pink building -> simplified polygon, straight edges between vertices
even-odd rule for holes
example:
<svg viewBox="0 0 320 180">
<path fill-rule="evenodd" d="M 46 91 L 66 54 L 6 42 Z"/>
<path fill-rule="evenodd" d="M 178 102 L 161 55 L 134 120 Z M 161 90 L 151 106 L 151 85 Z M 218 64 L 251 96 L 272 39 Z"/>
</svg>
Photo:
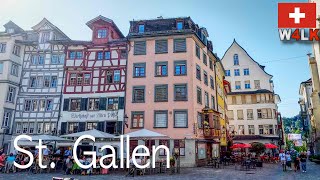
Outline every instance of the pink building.
<svg viewBox="0 0 320 180">
<path fill-rule="evenodd" d="M 215 77 L 215 63 L 217 59 L 216 55 L 212 51 L 213 49 L 212 42 L 208 40 L 208 34 L 205 28 L 201 28 L 193 22 L 190 17 L 178 18 L 130 21 L 128 58 L 125 112 L 128 117 L 127 127 L 125 133 L 132 132 L 141 129 L 147 129 L 162 134 L 167 135 L 170 139 L 142 141 L 131 141 L 131 151 L 137 145 L 146 142 L 150 145 L 155 145 L 164 144 L 170 147 L 170 151 L 179 151 L 181 159 L 181 166 L 195 166 L 204 164 L 207 159 L 219 156 L 219 145 L 220 127 L 217 109 Z M 159 158 L 164 155 L 164 152 L 159 152 Z"/>
</svg>

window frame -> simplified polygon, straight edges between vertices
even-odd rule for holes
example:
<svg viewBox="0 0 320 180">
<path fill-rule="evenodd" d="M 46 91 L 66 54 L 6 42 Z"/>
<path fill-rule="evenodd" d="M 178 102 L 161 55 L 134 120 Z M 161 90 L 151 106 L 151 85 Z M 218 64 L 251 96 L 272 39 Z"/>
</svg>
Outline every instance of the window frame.
<svg viewBox="0 0 320 180">
<path fill-rule="evenodd" d="M 202 104 L 202 89 L 201 88 L 197 86 L 197 92 L 196 90 L 197 94 L 197 101 L 198 104 Z M 200 90 L 200 94 L 199 94 L 198 93 L 199 89 Z M 198 95 L 201 95 L 199 96 L 201 97 L 198 97 Z"/>
<path fill-rule="evenodd" d="M 174 61 L 174 76 L 186 76 L 187 74 L 187 61 L 185 60 L 176 60 L 178 61 Z M 177 74 L 176 71 L 176 67 L 179 66 L 180 66 L 180 71 L 181 72 L 182 72 L 182 68 L 181 68 L 183 65 L 181 64 L 184 64 L 185 68 L 185 73 L 183 74 L 181 73 L 182 74 Z"/>
<path fill-rule="evenodd" d="M 105 28 L 99 28 L 101 29 L 97 29 L 96 34 L 96 38 L 99 39 L 106 39 L 108 36 L 108 30 Z"/>
<path fill-rule="evenodd" d="M 250 71 L 249 68 L 245 68 L 244 70 L 243 68 L 243 73 L 245 76 L 249 76 L 250 75 Z"/>
<path fill-rule="evenodd" d="M 234 66 L 238 66 L 239 64 L 239 58 L 238 54 L 234 54 L 233 57 L 233 64 Z"/>
<path fill-rule="evenodd" d="M 158 62 L 155 62 L 155 77 L 167 77 L 168 75 L 168 61 L 162 61 Z M 157 74 L 158 72 L 158 66 L 161 66 L 161 73 L 163 72 L 163 66 L 165 66 L 166 70 L 166 74 L 160 74 L 161 75 Z"/>
<path fill-rule="evenodd" d="M 154 110 L 154 124 L 153 128 L 168 128 L 168 110 Z M 156 115 L 159 114 L 165 114 L 166 116 L 166 125 L 163 127 L 156 126 Z"/>
<path fill-rule="evenodd" d="M 241 76 L 240 71 L 240 69 L 234 69 L 234 76 Z"/>
<path fill-rule="evenodd" d="M 168 102 L 168 84 L 156 84 L 154 87 L 154 102 Z M 164 99 L 157 99 L 157 88 L 165 88 L 166 92 L 165 94 L 166 98 Z"/>
<path fill-rule="evenodd" d="M 132 111 L 131 114 L 131 128 L 134 129 L 142 129 L 144 128 L 145 116 L 145 112 L 143 111 Z M 143 123 L 142 121 L 142 127 L 140 127 L 140 121 L 137 121 L 137 126 L 134 127 L 133 125 L 134 115 L 143 115 L 143 121 L 142 119 Z"/>
<path fill-rule="evenodd" d="M 188 84 L 187 83 L 184 83 L 180 84 L 174 84 L 174 101 L 188 101 Z M 177 99 L 176 94 L 176 88 L 179 88 L 180 85 L 180 87 L 184 86 L 186 90 L 186 97 L 182 99 L 177 98 L 179 99 Z"/>
<path fill-rule="evenodd" d="M 163 54 L 168 53 L 168 40 L 166 39 L 158 39 L 160 40 L 155 40 L 155 54 Z M 166 49 L 161 51 L 161 49 L 159 52 L 160 47 L 159 49 L 159 45 L 162 43 L 166 43 Z"/>
<path fill-rule="evenodd" d="M 133 78 L 145 78 L 146 76 L 146 63 L 145 62 L 143 63 L 133 63 Z M 142 77 L 140 74 L 140 69 L 139 72 L 139 76 L 136 75 L 136 68 L 144 68 L 144 74 Z"/>
<path fill-rule="evenodd" d="M 176 128 L 188 128 L 188 110 L 186 109 L 174 109 L 173 112 L 173 116 L 174 114 L 173 119 L 173 127 Z M 176 124 L 176 113 L 185 113 L 186 115 L 186 126 L 184 127 L 177 127 Z"/>
<path fill-rule="evenodd" d="M 173 39 L 173 53 L 183 53 L 187 52 L 187 42 L 186 38 L 175 38 L 177 39 Z M 185 45 L 185 49 L 183 50 L 177 50 L 176 47 L 176 43 L 179 41 L 184 41 Z"/>
<path fill-rule="evenodd" d="M 145 103 L 146 90 L 145 86 L 133 86 L 132 89 L 132 103 Z M 133 98 L 135 98 L 134 93 L 135 90 L 139 90 L 137 89 L 143 89 L 144 93 L 143 96 L 143 100 L 140 100 L 138 101 Z"/>
</svg>

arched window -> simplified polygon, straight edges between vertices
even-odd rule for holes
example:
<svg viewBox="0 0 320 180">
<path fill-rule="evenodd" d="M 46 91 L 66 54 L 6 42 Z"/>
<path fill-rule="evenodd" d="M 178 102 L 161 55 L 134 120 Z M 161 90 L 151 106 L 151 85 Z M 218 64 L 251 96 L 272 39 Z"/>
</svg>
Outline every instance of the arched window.
<svg viewBox="0 0 320 180">
<path fill-rule="evenodd" d="M 238 54 L 234 54 L 233 58 L 234 60 L 234 65 L 239 65 L 239 61 Z"/>
</svg>

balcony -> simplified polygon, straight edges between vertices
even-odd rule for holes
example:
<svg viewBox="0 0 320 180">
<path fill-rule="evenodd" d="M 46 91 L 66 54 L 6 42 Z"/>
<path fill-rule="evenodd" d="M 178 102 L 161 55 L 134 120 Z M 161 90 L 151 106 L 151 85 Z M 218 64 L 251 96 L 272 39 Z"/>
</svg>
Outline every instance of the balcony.
<svg viewBox="0 0 320 180">
<path fill-rule="evenodd" d="M 210 128 L 203 128 L 203 136 L 206 138 L 219 138 L 221 135 L 221 131 L 220 129 Z"/>
</svg>

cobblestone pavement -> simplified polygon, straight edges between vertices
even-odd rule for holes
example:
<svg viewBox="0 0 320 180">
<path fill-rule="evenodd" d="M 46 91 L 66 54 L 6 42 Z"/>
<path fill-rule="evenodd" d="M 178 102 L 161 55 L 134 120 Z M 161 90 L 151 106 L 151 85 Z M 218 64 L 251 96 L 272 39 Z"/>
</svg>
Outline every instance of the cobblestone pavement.
<svg viewBox="0 0 320 180">
<path fill-rule="evenodd" d="M 93 180 L 112 179 L 150 179 L 154 180 L 167 179 L 176 179 L 174 180 L 183 179 L 183 180 L 190 179 L 199 179 L 203 180 L 210 179 L 237 180 L 302 180 L 306 179 L 311 180 L 320 180 L 320 165 L 310 162 L 308 162 L 307 167 L 307 172 L 305 173 L 292 171 L 282 172 L 280 164 L 264 164 L 264 167 L 248 171 L 235 170 L 235 166 L 227 166 L 223 168 L 219 169 L 207 168 L 202 167 L 200 168 L 184 168 L 181 170 L 181 174 L 170 175 L 168 174 L 152 175 L 138 176 L 133 178 L 131 177 L 126 177 L 120 173 L 114 173 L 107 175 L 81 176 L 71 176 L 80 180 L 85 180 L 89 179 Z M 72 177 L 70 176 L 66 176 L 61 173 L 52 173 L 34 174 L 30 174 L 23 172 L 19 172 L 21 173 L 0 174 L 0 180 L 15 180 L 19 179 L 28 180 L 50 180 L 54 177 Z"/>
</svg>

